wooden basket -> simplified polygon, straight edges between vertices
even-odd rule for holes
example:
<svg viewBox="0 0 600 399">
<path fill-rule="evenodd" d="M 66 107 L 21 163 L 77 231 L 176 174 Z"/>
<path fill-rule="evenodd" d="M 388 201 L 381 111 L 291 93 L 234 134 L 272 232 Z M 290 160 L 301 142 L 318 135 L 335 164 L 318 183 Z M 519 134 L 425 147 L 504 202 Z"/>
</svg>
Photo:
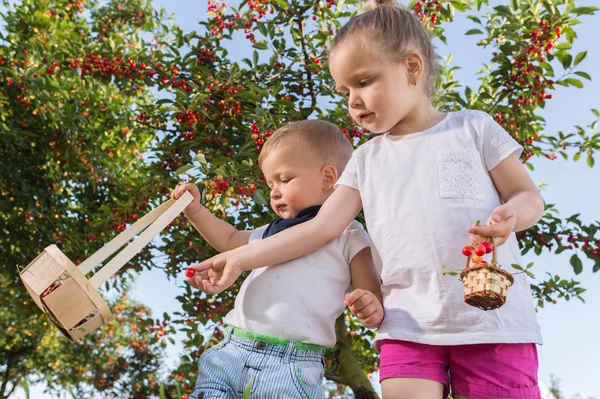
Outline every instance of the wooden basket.
<svg viewBox="0 0 600 399">
<path fill-rule="evenodd" d="M 186 191 L 183 196 L 176 201 L 170 200 L 162 204 L 136 222 L 83 262 L 78 267 L 54 245 L 50 245 L 25 268 L 21 271 L 20 276 L 27 290 L 36 304 L 71 341 L 75 341 L 111 321 L 113 317 L 107 305 L 97 290 L 102 284 L 119 270 L 183 211 L 194 197 Z M 104 261 L 137 234 L 140 235 L 88 280 L 85 276 L 97 265 Z"/>
<path fill-rule="evenodd" d="M 508 290 L 514 282 L 513 276 L 505 270 L 499 267 L 496 257 L 496 247 L 494 244 L 493 249 L 493 258 L 490 264 L 484 263 L 480 263 L 470 266 L 470 257 L 467 257 L 467 263 L 465 268 L 461 271 L 460 276 L 464 286 L 464 301 L 468 304 L 487 311 L 499 308 L 505 303 Z"/>
</svg>

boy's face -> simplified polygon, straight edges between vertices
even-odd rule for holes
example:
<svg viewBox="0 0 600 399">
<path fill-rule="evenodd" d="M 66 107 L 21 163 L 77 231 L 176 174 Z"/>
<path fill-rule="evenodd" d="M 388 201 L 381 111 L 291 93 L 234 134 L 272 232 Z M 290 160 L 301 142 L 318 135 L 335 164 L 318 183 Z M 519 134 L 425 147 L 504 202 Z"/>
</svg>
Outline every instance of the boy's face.
<svg viewBox="0 0 600 399">
<path fill-rule="evenodd" d="M 302 210 L 313 205 L 322 205 L 327 198 L 330 187 L 326 187 L 321 171 L 323 165 L 316 155 L 301 145 L 285 145 L 271 152 L 263 161 L 261 167 L 267 183 L 271 190 L 271 207 L 279 217 L 286 219 L 295 217 Z"/>
</svg>

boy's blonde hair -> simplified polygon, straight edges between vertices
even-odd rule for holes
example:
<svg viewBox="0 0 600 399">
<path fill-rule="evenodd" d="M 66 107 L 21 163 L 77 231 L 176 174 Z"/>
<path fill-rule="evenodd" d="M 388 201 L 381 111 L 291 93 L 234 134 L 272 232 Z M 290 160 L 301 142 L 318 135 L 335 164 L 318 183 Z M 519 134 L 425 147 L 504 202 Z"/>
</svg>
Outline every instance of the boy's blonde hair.
<svg viewBox="0 0 600 399">
<path fill-rule="evenodd" d="M 330 53 L 334 52 L 341 44 L 352 38 L 357 38 L 361 40 L 367 40 L 373 48 L 377 48 L 396 62 L 402 61 L 412 52 L 417 51 L 423 58 L 425 66 L 424 76 L 427 82 L 425 86 L 429 97 L 433 96 L 435 76 L 438 68 L 437 56 L 430 35 L 417 18 L 407 7 L 398 4 L 396 0 L 370 0 L 363 7 L 364 12 L 351 18 L 336 34 L 332 40 Z"/>
<path fill-rule="evenodd" d="M 319 157 L 323 161 L 323 165 L 329 164 L 335 166 L 340 176 L 352 154 L 353 148 L 349 140 L 335 124 L 321 120 L 304 120 L 290 123 L 276 130 L 266 141 L 259 156 L 258 162 L 261 167 L 264 160 L 270 153 L 287 144 L 305 146 Z"/>
</svg>

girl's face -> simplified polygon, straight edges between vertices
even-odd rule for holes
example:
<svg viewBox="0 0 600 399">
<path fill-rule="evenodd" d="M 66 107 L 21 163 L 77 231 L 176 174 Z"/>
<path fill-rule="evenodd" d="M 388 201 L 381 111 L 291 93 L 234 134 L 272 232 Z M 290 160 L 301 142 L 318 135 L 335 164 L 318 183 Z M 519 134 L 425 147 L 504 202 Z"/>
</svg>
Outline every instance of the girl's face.
<svg viewBox="0 0 600 399">
<path fill-rule="evenodd" d="M 419 87 L 410 84 L 406 61 L 395 62 L 373 46 L 369 48 L 353 39 L 340 44 L 331 55 L 329 61 L 330 72 L 337 85 L 339 92 L 346 96 L 351 117 L 361 126 L 375 133 L 389 132 L 393 134 L 394 127 L 404 120 L 413 113 L 416 106 L 425 95 Z"/>
</svg>

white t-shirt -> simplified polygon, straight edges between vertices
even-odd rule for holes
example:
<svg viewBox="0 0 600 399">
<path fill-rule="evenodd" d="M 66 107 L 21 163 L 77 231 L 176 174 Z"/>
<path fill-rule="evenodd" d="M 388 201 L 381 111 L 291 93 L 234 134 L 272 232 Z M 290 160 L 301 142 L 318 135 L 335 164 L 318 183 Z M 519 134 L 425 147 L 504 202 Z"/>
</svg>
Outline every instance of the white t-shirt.
<svg viewBox="0 0 600 399">
<path fill-rule="evenodd" d="M 344 296 L 350 289 L 351 278 L 349 264 L 355 255 L 370 244 L 369 237 L 360 223 L 354 220 L 338 238 L 312 253 L 281 264 L 261 268 L 253 270 L 243 283 L 235 301 L 234 308 L 226 315 L 224 322 L 229 325 L 250 331 L 279 338 L 330 347 L 335 345 L 336 339 L 334 327 L 336 318 L 344 311 Z M 260 240 L 267 225 L 252 231 L 249 241 Z"/>
<path fill-rule="evenodd" d="M 469 243 L 468 228 L 477 220 L 484 222 L 502 201 L 488 173 L 510 154 L 520 155 L 522 147 L 514 140 L 486 113 L 467 110 L 449 114 L 438 124 L 424 131 L 404 136 L 379 135 L 357 148 L 337 184 L 360 190 L 368 233 L 371 237 L 374 259 L 381 271 L 385 318 L 376 337 L 376 344 L 383 339 L 396 339 L 435 345 L 451 345 L 485 343 L 541 343 L 542 339 L 536 318 L 528 278 L 523 274 L 514 275 L 515 282 L 508 292 L 506 304 L 495 311 L 482 311 L 463 302 L 463 283 L 456 276 L 442 275 L 442 264 L 453 270 L 463 269 L 466 259 L 460 251 Z M 520 263 L 520 252 L 515 235 L 511 234 L 509 240 L 497 250 L 499 264 L 510 272 L 517 272 L 510 265 Z"/>
</svg>

